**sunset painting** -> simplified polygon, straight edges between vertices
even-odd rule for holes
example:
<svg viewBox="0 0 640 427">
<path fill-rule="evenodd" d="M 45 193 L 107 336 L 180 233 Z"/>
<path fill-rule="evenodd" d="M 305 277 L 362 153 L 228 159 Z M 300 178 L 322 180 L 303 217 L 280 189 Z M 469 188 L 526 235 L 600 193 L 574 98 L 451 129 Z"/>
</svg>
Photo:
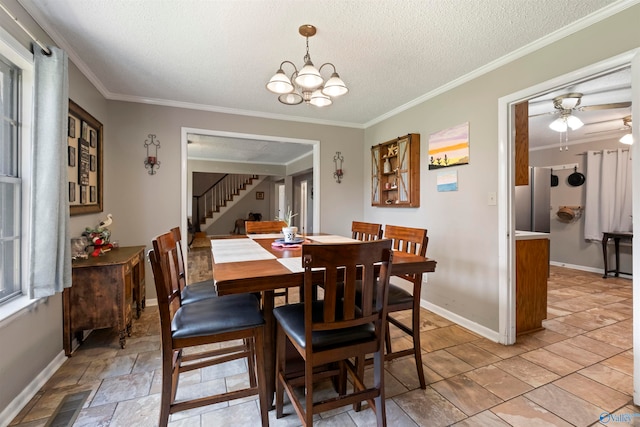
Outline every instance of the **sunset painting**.
<svg viewBox="0 0 640 427">
<path fill-rule="evenodd" d="M 462 124 L 431 134 L 429 140 L 429 170 L 461 165 L 469 164 L 469 123 L 467 122 Z"/>
</svg>

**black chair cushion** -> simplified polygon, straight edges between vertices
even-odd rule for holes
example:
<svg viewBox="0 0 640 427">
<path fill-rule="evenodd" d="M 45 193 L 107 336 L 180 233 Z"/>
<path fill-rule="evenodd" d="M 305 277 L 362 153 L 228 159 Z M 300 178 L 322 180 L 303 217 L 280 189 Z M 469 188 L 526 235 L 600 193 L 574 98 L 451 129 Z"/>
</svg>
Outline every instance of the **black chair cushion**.
<svg viewBox="0 0 640 427">
<path fill-rule="evenodd" d="M 200 282 L 192 283 L 184 288 L 181 295 L 183 305 L 188 304 L 205 299 L 216 297 L 218 296 L 213 280 L 208 280 Z"/>
<path fill-rule="evenodd" d="M 398 286 L 390 283 L 388 293 L 388 305 L 391 306 L 401 304 L 413 303 L 413 295 L 409 292 Z M 361 297 L 361 281 L 357 281 L 356 286 L 356 301 L 360 301 Z"/>
<path fill-rule="evenodd" d="M 413 303 L 413 296 L 411 293 L 396 285 L 390 284 L 388 294 L 388 305 L 392 305 L 409 303 Z"/>
<path fill-rule="evenodd" d="M 260 310 L 258 300 L 252 294 L 238 294 L 198 301 L 190 304 L 181 306 L 175 314 L 172 323 L 172 337 L 176 339 L 210 335 L 244 329 L 264 324 L 264 319 Z"/>
<path fill-rule="evenodd" d="M 312 335 L 312 343 L 314 350 L 327 349 L 340 346 L 349 343 L 355 343 L 375 339 L 375 329 L 373 324 L 369 323 L 364 325 L 336 330 L 328 331 L 315 331 Z M 297 303 L 278 307 L 274 309 L 274 315 L 282 327 L 290 336 L 294 340 L 302 347 L 306 347 L 304 316 L 304 303 Z M 323 316 L 323 301 L 315 301 L 313 305 L 312 318 L 316 321 L 321 321 Z"/>
</svg>

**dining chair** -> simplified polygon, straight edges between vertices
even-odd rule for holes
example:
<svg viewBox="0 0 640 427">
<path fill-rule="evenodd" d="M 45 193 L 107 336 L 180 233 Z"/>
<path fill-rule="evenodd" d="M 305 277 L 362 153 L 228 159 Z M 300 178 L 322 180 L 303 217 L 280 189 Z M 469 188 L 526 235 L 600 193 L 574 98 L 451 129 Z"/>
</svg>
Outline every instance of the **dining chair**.
<svg viewBox="0 0 640 427">
<path fill-rule="evenodd" d="M 246 234 L 258 234 L 277 233 L 281 233 L 283 227 L 287 227 L 287 222 L 279 220 L 275 220 L 273 221 L 245 221 L 245 228 Z"/>
<path fill-rule="evenodd" d="M 176 267 L 176 273 L 178 277 L 179 288 L 181 292 L 181 296 L 182 304 L 187 304 L 204 299 L 217 297 L 217 291 L 213 279 L 200 282 L 192 283 L 187 285 L 187 275 L 186 266 L 182 249 L 180 227 L 174 227 L 168 232 L 156 237 L 157 242 L 163 253 L 168 253 L 169 250 L 175 248 L 173 255 L 175 259 Z"/>
<path fill-rule="evenodd" d="M 246 234 L 262 234 L 281 233 L 283 227 L 287 227 L 287 222 L 279 220 L 272 221 L 245 221 L 245 228 Z M 284 296 L 285 300 L 285 304 L 289 304 L 289 291 L 287 287 L 282 290 L 280 290 L 274 293 L 274 297 L 279 297 Z"/>
<path fill-rule="evenodd" d="M 412 283 L 412 293 L 395 284 L 390 284 L 389 289 L 386 340 L 387 353 L 384 359 L 391 360 L 402 356 L 414 354 L 420 387 L 425 390 L 426 385 L 422 363 L 420 337 L 420 305 L 422 278 L 422 274 L 407 274 L 397 276 Z M 390 225 L 386 225 L 384 231 L 384 237 L 393 241 L 393 249 L 426 257 L 428 238 L 426 229 Z M 389 330 L 389 322 L 413 338 L 413 348 L 393 352 Z M 392 313 L 411 309 L 411 328 L 392 316 Z"/>
<path fill-rule="evenodd" d="M 149 251 L 156 289 L 161 330 L 162 381 L 159 426 L 166 427 L 171 414 L 186 410 L 247 397 L 258 393 L 262 427 L 269 426 L 268 413 L 270 402 L 267 396 L 264 356 L 264 319 L 260 311 L 258 300 L 251 294 L 241 294 L 203 300 L 184 305 L 181 304 L 179 285 L 177 278 L 174 248 L 165 253 L 154 240 L 153 249 Z M 249 386 L 245 388 L 188 400 L 184 399 L 176 399 L 180 374 L 186 372 L 242 358 L 247 358 Z M 211 350 L 210 344 L 226 343 L 235 340 L 241 340 L 242 344 L 232 344 Z"/>
<path fill-rule="evenodd" d="M 274 315 L 277 321 L 276 356 L 276 418 L 282 418 L 285 390 L 303 426 L 312 426 L 313 414 L 348 405 L 368 401 L 375 413 L 378 426 L 386 426 L 386 416 L 384 392 L 384 354 L 386 305 L 392 254 L 390 240 L 385 239 L 368 242 L 302 245 L 305 295 L 312 295 L 313 288 L 319 284 L 324 288 L 324 299 L 305 298 L 301 303 L 281 306 L 274 309 Z M 314 380 L 338 378 L 338 396 L 314 402 Z M 304 361 L 304 372 L 287 370 L 287 345 L 288 341 Z M 374 366 L 373 383 L 370 387 L 364 384 L 364 356 L 368 354 L 373 354 Z M 360 277 L 363 299 L 356 304 L 356 283 Z M 347 375 L 351 376 L 353 387 L 351 392 L 347 393 L 346 381 Z M 336 290 L 338 286 L 343 286 L 344 292 L 341 297 Z M 302 397 L 296 389 L 302 385 Z"/>
<path fill-rule="evenodd" d="M 382 224 L 371 223 L 365 222 L 352 221 L 352 225 L 351 229 L 352 233 L 352 238 L 357 240 L 366 241 L 381 239 L 383 234 Z"/>
</svg>

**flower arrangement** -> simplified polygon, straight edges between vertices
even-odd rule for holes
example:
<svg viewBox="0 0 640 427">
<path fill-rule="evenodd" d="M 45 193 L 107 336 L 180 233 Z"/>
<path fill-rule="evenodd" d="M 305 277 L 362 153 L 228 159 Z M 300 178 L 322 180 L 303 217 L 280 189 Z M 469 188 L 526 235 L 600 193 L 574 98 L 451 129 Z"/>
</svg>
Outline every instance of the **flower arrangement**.
<svg viewBox="0 0 640 427">
<path fill-rule="evenodd" d="M 278 221 L 282 221 L 286 222 L 287 226 L 290 227 L 292 226 L 292 218 L 296 216 L 298 214 L 296 213 L 292 213 L 292 211 L 290 207 L 288 207 L 286 213 L 284 217 L 277 217 L 274 219 Z"/>
</svg>

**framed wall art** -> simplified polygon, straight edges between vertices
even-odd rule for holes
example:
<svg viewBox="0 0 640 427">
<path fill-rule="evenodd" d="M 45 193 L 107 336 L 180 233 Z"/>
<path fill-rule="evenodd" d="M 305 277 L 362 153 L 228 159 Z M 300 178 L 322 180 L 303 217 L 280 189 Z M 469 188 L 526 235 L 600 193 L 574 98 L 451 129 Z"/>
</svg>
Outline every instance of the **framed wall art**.
<svg viewBox="0 0 640 427">
<path fill-rule="evenodd" d="M 469 164 L 469 121 L 459 125 L 431 134 L 429 140 L 429 170 Z"/>
<path fill-rule="evenodd" d="M 256 194 L 256 199 L 259 200 L 264 200 L 265 194 L 265 193 L 261 191 L 257 191 Z"/>
<path fill-rule="evenodd" d="M 70 214 L 74 215 L 103 212 L 103 125 L 94 117 L 73 101 L 69 99 L 68 140 L 68 150 L 69 154 L 68 169 L 69 193 Z"/>
</svg>

